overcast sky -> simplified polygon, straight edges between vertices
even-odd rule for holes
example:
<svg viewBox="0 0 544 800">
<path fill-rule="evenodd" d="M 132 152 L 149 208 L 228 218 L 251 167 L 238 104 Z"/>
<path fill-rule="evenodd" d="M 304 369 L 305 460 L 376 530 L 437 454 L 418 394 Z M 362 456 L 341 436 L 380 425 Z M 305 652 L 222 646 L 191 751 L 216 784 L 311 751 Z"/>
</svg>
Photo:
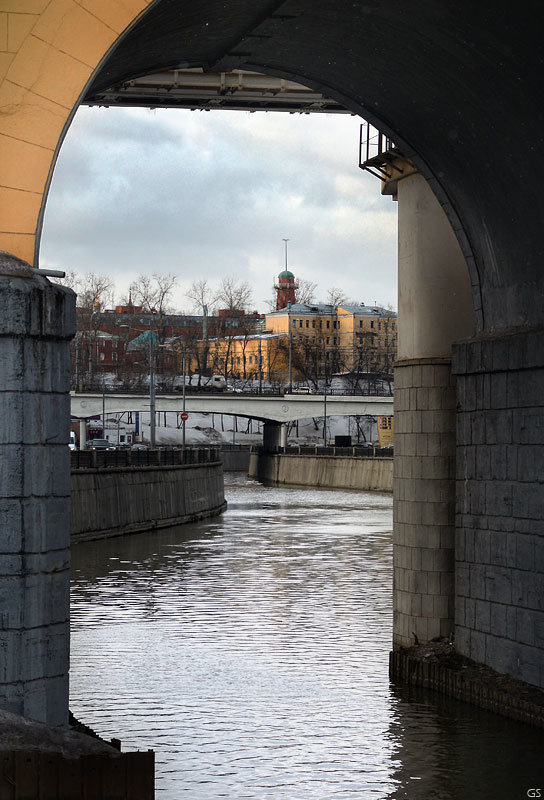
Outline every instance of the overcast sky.
<svg viewBox="0 0 544 800">
<path fill-rule="evenodd" d="M 119 298 L 139 273 L 173 272 L 180 277 L 174 301 L 177 310 L 190 311 L 191 305 L 184 293 L 194 279 L 206 278 L 214 285 L 224 276 L 234 276 L 253 285 L 254 308 L 265 311 L 273 280 L 284 266 L 284 238 L 289 238 L 289 266 L 296 276 L 318 282 L 317 300 L 324 300 L 329 287 L 338 286 L 354 301 L 396 306 L 396 203 L 380 194 L 379 181 L 358 168 L 359 119 L 345 115 L 294 115 L 281 113 L 128 109 L 79 108 L 60 153 L 47 205 L 39 266 L 107 274 L 115 278 Z"/>
</svg>

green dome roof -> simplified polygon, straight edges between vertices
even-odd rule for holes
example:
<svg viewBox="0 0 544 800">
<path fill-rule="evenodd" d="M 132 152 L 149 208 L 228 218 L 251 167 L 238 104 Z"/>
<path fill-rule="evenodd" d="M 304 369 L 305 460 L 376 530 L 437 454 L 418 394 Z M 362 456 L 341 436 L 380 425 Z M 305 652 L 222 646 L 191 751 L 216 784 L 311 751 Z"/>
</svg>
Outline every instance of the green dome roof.
<svg viewBox="0 0 544 800">
<path fill-rule="evenodd" d="M 278 278 L 294 278 L 294 274 L 288 270 L 283 270 L 278 276 Z"/>
</svg>

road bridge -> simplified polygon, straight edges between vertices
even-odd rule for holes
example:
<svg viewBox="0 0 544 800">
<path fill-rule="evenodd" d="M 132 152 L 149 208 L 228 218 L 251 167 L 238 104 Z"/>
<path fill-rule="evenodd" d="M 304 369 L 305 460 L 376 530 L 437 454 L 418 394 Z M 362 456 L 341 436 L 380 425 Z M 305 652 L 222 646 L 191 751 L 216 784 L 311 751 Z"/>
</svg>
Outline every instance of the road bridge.
<svg viewBox="0 0 544 800">
<path fill-rule="evenodd" d="M 289 395 L 278 397 L 231 394 L 204 394 L 200 395 L 186 395 L 185 400 L 185 409 L 188 413 L 193 412 L 219 413 L 281 423 L 316 417 L 324 416 L 325 410 L 328 416 L 387 415 L 393 414 L 393 397 L 374 397 L 329 395 Z M 131 394 L 92 394 L 71 392 L 71 415 L 81 419 L 103 414 L 130 411 L 150 412 L 150 395 Z M 155 410 L 161 412 L 180 412 L 183 407 L 183 398 L 178 394 L 173 395 L 157 395 L 155 399 Z"/>
</svg>

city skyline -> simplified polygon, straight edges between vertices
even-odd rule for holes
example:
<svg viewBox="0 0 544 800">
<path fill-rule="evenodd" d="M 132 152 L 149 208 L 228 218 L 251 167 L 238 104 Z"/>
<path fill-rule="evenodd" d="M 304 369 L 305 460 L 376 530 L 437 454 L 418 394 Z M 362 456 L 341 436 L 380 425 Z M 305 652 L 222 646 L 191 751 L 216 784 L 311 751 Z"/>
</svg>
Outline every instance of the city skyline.
<svg viewBox="0 0 544 800">
<path fill-rule="evenodd" d="M 192 303 L 184 296 L 192 281 L 206 278 L 216 286 L 225 275 L 249 283 L 253 290 L 253 307 L 263 313 L 272 295 L 272 283 L 285 265 L 284 239 L 289 239 L 289 268 L 299 278 L 317 283 L 315 301 L 324 301 L 330 287 L 339 287 L 350 300 L 396 307 L 396 206 L 389 197 L 381 197 L 379 181 L 357 168 L 359 118 L 348 116 L 271 114 L 226 111 L 210 113 L 173 110 L 82 108 L 78 111 L 59 156 L 46 210 L 40 257 L 41 267 L 107 274 L 115 280 L 118 300 L 140 273 L 174 272 L 179 278 L 172 302 L 176 310 L 190 312 Z"/>
</svg>

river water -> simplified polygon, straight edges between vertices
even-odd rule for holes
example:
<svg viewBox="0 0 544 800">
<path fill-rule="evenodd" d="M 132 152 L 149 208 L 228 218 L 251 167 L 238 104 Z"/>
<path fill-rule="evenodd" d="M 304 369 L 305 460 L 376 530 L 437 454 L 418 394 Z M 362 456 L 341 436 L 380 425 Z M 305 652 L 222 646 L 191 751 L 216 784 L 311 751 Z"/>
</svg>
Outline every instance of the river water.
<svg viewBox="0 0 544 800">
<path fill-rule="evenodd" d="M 391 638 L 392 499 L 382 494 L 265 487 L 238 474 L 226 474 L 228 511 L 211 520 L 152 533 L 80 544 L 73 548 L 71 710 L 105 738 L 120 737 L 125 750 L 154 748 L 157 756 L 157 800 L 242 800 L 340 800 L 344 798 L 467 800 L 474 798 L 525 799 L 530 788 L 543 787 L 542 732 L 424 691 L 399 689 L 388 682 L 387 669 Z"/>
</svg>

